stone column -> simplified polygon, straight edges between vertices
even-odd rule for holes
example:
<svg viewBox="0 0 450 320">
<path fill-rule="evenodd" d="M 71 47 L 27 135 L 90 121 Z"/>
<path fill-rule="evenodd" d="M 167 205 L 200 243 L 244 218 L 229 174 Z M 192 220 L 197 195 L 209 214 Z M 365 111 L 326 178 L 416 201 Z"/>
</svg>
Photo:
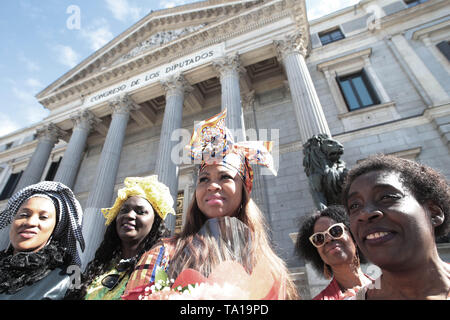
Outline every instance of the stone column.
<svg viewBox="0 0 450 320">
<path fill-rule="evenodd" d="M 221 102 L 222 104 L 222 110 L 227 108 L 226 126 L 233 131 L 235 141 L 245 141 L 245 129 L 243 113 L 241 103 L 240 78 L 240 72 L 246 72 L 244 68 L 240 66 L 239 56 L 237 55 L 226 56 L 213 62 L 213 65 L 220 74 L 220 78 L 222 94 Z"/>
<path fill-rule="evenodd" d="M 155 174 L 158 175 L 158 180 L 167 185 L 169 188 L 175 204 L 178 193 L 178 170 L 177 159 L 172 159 L 172 151 L 179 141 L 172 141 L 171 138 L 174 131 L 181 128 L 183 109 L 185 94 L 191 91 L 192 87 L 188 83 L 182 75 L 174 75 L 160 82 L 166 93 L 166 103 L 161 131 L 157 162 L 156 163 Z M 175 217 L 169 214 L 165 223 L 169 230 L 174 231 L 175 227 Z"/>
<path fill-rule="evenodd" d="M 131 110 L 137 109 L 139 106 L 132 101 L 131 98 L 126 95 L 110 101 L 109 105 L 112 110 L 112 120 L 105 140 L 100 158 L 92 185 L 92 189 L 89 194 L 85 207 L 84 213 L 83 232 L 86 243 L 86 250 L 83 255 L 83 268 L 93 259 L 95 252 L 103 239 L 104 233 L 106 229 L 105 220 L 100 210 L 101 208 L 110 207 L 113 201 L 114 189 L 116 182 L 116 178 L 120 161 L 122 147 Z"/>
<path fill-rule="evenodd" d="M 252 190 L 251 197 L 255 202 L 258 206 L 261 211 L 264 215 L 267 223 L 269 227 L 269 234 L 272 229 L 272 218 L 268 206 L 268 198 L 265 180 L 263 175 L 261 173 L 261 166 L 257 165 L 253 165 L 252 167 L 254 174 L 253 186 Z M 252 91 L 242 96 L 242 104 L 245 111 L 245 122 L 247 130 L 249 140 L 266 140 L 267 137 L 261 137 L 258 131 L 258 127 L 256 122 L 255 103 L 255 93 L 256 92 Z M 254 132 L 257 136 L 252 136 Z"/>
<path fill-rule="evenodd" d="M 300 134 L 302 143 L 306 143 L 309 138 L 320 133 L 328 134 L 331 137 L 330 131 L 319 99 L 306 64 L 305 58 L 307 51 L 307 46 L 300 32 L 289 36 L 286 36 L 284 40 L 275 41 L 275 45 L 278 51 L 279 59 L 283 62 L 287 76 L 293 102 L 295 113 L 300 130 Z"/>
<path fill-rule="evenodd" d="M 53 148 L 60 138 L 64 135 L 64 131 L 63 131 L 52 122 L 44 127 L 37 130 L 37 134 L 39 142 L 30 160 L 28 165 L 23 174 L 15 190 L 15 192 L 27 186 L 40 182 L 43 172 L 48 161 L 50 155 Z"/>
<path fill-rule="evenodd" d="M 62 160 L 54 179 L 54 181 L 58 181 L 64 184 L 70 188 L 73 188 L 77 174 L 82 158 L 88 136 L 94 122 L 98 121 L 90 111 L 87 110 L 81 111 L 70 117 L 74 124 L 73 132 Z"/>
</svg>

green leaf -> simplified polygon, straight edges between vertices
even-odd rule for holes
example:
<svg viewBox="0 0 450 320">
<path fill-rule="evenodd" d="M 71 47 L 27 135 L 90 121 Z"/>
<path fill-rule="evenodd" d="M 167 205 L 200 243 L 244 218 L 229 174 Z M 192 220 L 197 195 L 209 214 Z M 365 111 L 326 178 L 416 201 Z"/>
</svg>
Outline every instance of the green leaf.
<svg viewBox="0 0 450 320">
<path fill-rule="evenodd" d="M 170 285 L 168 276 L 164 270 L 164 268 L 158 266 L 156 269 L 155 276 L 155 284 L 160 284 L 164 287 Z"/>
</svg>

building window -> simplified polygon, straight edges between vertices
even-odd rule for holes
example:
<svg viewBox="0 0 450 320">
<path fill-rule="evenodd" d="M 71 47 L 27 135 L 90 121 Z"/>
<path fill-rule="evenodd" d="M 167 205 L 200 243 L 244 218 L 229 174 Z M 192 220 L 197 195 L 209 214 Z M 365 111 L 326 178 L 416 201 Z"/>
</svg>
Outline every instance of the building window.
<svg viewBox="0 0 450 320">
<path fill-rule="evenodd" d="M 342 32 L 339 28 L 328 31 L 319 33 L 319 37 L 321 41 L 322 45 L 324 45 L 340 40 L 345 38 L 344 34 Z"/>
<path fill-rule="evenodd" d="M 13 145 L 14 142 L 9 142 L 11 143 L 7 143 L 5 146 L 5 150 L 9 150 Z"/>
<path fill-rule="evenodd" d="M 405 3 L 408 8 L 415 6 L 428 1 L 429 0 L 404 0 Z"/>
<path fill-rule="evenodd" d="M 176 207 L 175 234 L 179 234 L 181 232 L 183 223 L 183 217 L 184 197 L 184 192 L 179 192 L 177 198 Z"/>
<path fill-rule="evenodd" d="M 363 69 L 362 71 L 349 75 L 337 77 L 337 81 L 343 95 L 348 108 L 351 111 L 370 106 L 379 104 L 380 101 L 367 76 Z"/>
<path fill-rule="evenodd" d="M 440 52 L 446 57 L 449 62 L 450 60 L 450 41 L 442 41 L 436 45 Z"/>
<path fill-rule="evenodd" d="M 22 175 L 23 171 L 20 172 L 11 174 L 1 194 L 0 195 L 0 201 L 3 200 L 10 198 L 12 195 Z"/>
<path fill-rule="evenodd" d="M 55 176 L 59 166 L 62 159 L 62 157 L 57 161 L 52 162 L 47 173 L 46 178 L 45 176 L 45 181 L 53 181 L 53 180 Z"/>
</svg>

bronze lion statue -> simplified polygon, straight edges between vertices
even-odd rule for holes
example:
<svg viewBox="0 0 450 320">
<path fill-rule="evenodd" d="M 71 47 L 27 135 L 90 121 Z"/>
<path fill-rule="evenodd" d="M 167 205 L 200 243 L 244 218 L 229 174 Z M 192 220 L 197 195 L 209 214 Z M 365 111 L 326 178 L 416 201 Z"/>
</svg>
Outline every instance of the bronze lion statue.
<svg viewBox="0 0 450 320">
<path fill-rule="evenodd" d="M 303 162 L 304 169 L 309 181 L 309 188 L 317 208 L 321 210 L 332 204 L 342 204 L 340 199 L 343 183 L 348 170 L 345 167 L 345 163 L 340 158 L 344 151 L 342 144 L 331 138 L 326 134 L 318 134 L 309 139 L 303 146 L 304 157 Z"/>
</svg>

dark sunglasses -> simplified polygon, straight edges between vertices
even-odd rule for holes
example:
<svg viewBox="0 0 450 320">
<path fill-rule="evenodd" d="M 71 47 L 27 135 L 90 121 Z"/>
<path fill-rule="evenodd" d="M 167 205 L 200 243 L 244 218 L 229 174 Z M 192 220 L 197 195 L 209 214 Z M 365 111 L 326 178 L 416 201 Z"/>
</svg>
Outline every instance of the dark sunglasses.
<svg viewBox="0 0 450 320">
<path fill-rule="evenodd" d="M 343 223 L 338 223 L 329 227 L 326 231 L 322 232 L 317 232 L 313 234 L 313 235 L 309 237 L 310 242 L 316 247 L 318 248 L 324 245 L 326 236 L 327 234 L 333 239 L 338 239 L 342 238 L 344 234 L 345 226 Z"/>
</svg>

